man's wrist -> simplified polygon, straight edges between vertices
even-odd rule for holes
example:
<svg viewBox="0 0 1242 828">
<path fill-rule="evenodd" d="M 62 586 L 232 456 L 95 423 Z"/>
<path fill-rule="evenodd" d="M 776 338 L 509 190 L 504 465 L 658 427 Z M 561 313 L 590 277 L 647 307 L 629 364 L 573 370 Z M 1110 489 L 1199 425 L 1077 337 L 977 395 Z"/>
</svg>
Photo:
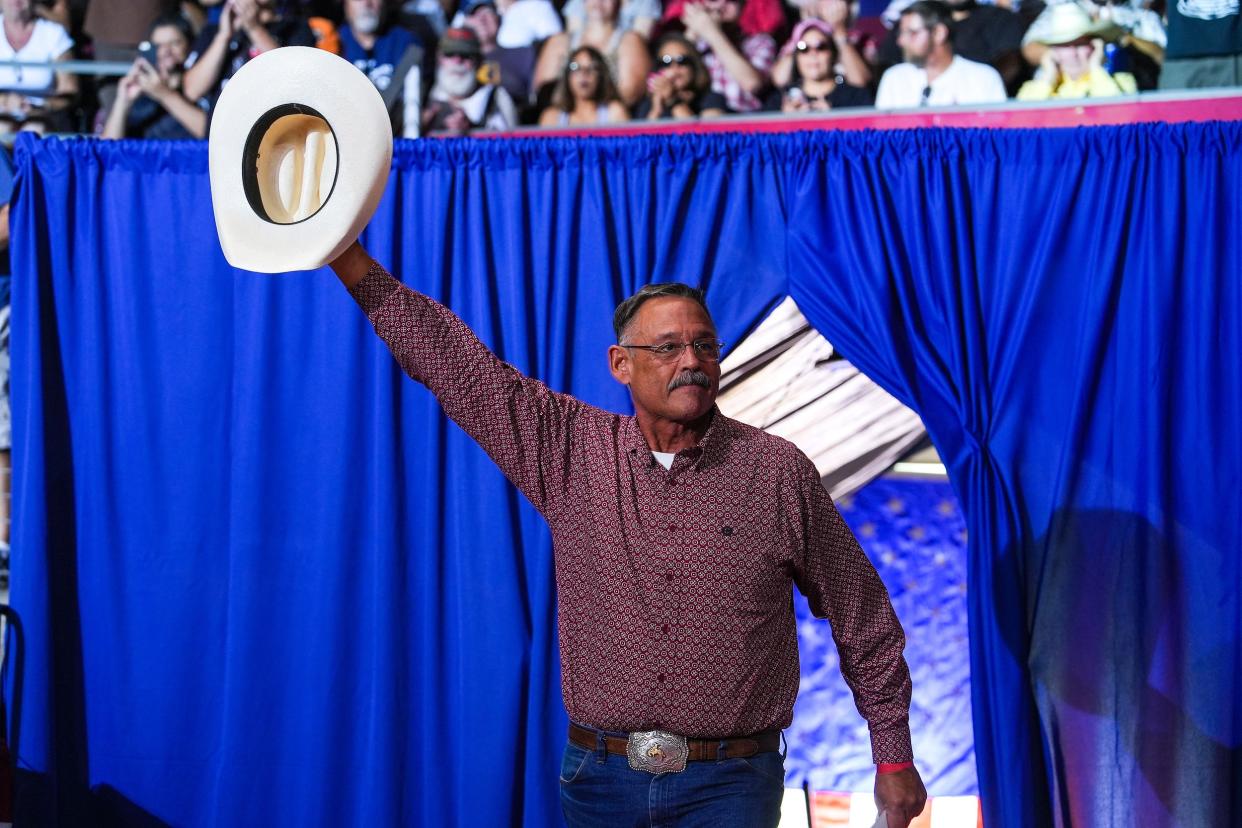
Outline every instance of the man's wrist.
<svg viewBox="0 0 1242 828">
<path fill-rule="evenodd" d="M 876 770 L 877 774 L 883 774 L 896 773 L 914 767 L 914 761 L 907 761 L 903 762 L 893 763 L 882 762 L 876 764 Z"/>
</svg>

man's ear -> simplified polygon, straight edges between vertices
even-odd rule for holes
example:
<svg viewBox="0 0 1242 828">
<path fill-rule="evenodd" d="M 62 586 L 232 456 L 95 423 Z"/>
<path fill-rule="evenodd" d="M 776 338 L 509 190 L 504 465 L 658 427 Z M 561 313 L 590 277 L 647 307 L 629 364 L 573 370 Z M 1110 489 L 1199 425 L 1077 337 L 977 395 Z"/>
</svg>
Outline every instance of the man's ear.
<svg viewBox="0 0 1242 828">
<path fill-rule="evenodd" d="M 947 42 L 949 38 L 949 28 L 943 23 L 937 24 L 933 32 L 934 41 L 938 44 L 942 44 Z"/>
<path fill-rule="evenodd" d="M 622 384 L 628 386 L 631 380 L 630 375 L 631 364 L 629 351 L 618 345 L 611 345 L 608 351 L 609 368 L 613 377 Z"/>
</svg>

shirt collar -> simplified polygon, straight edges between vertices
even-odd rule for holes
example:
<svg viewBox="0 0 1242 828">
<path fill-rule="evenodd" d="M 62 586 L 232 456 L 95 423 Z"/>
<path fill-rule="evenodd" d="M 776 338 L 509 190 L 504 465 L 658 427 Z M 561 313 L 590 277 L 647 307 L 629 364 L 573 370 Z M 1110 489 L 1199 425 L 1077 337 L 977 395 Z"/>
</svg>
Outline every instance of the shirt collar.
<svg viewBox="0 0 1242 828">
<path fill-rule="evenodd" d="M 711 420 L 707 429 L 697 445 L 679 452 L 691 460 L 694 470 L 700 470 L 704 463 L 718 456 L 727 442 L 729 431 L 729 421 L 714 404 L 710 412 Z M 652 464 L 656 462 L 639 426 L 635 414 L 625 418 L 621 445 L 643 463 Z"/>
</svg>

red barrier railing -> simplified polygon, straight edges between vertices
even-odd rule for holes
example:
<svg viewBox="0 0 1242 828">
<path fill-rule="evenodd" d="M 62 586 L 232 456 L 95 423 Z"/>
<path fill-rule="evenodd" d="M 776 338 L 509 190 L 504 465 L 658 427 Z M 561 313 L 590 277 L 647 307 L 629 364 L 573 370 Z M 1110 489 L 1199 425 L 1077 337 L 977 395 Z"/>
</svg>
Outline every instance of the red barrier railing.
<svg viewBox="0 0 1242 828">
<path fill-rule="evenodd" d="M 808 130 L 877 130 L 937 127 L 1038 128 L 1107 125 L 1134 123 L 1242 120 L 1242 88 L 1183 92 L 1159 92 L 1092 101 L 1021 103 L 1015 101 L 991 106 L 966 107 L 933 107 L 883 112 L 872 109 L 853 109 L 813 116 L 772 114 L 724 117 L 700 120 L 649 122 L 644 121 L 604 127 L 578 128 L 529 128 L 506 133 L 490 133 L 494 137 L 500 135 L 532 137 L 674 133 L 753 132 L 784 132 Z M 474 133 L 479 137 L 488 137 L 488 133 Z"/>
</svg>

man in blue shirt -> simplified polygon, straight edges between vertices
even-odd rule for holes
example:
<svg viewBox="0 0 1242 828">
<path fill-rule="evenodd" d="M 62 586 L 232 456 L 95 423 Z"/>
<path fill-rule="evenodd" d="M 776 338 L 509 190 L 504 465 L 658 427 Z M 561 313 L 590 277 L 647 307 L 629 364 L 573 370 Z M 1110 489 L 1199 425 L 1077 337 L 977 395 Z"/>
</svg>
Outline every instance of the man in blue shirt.
<svg viewBox="0 0 1242 828">
<path fill-rule="evenodd" d="M 339 32 L 342 56 L 367 75 L 380 92 L 392 118 L 394 136 L 418 137 L 422 95 L 423 45 L 412 32 L 395 24 L 390 0 L 344 0 L 345 22 Z"/>
</svg>

